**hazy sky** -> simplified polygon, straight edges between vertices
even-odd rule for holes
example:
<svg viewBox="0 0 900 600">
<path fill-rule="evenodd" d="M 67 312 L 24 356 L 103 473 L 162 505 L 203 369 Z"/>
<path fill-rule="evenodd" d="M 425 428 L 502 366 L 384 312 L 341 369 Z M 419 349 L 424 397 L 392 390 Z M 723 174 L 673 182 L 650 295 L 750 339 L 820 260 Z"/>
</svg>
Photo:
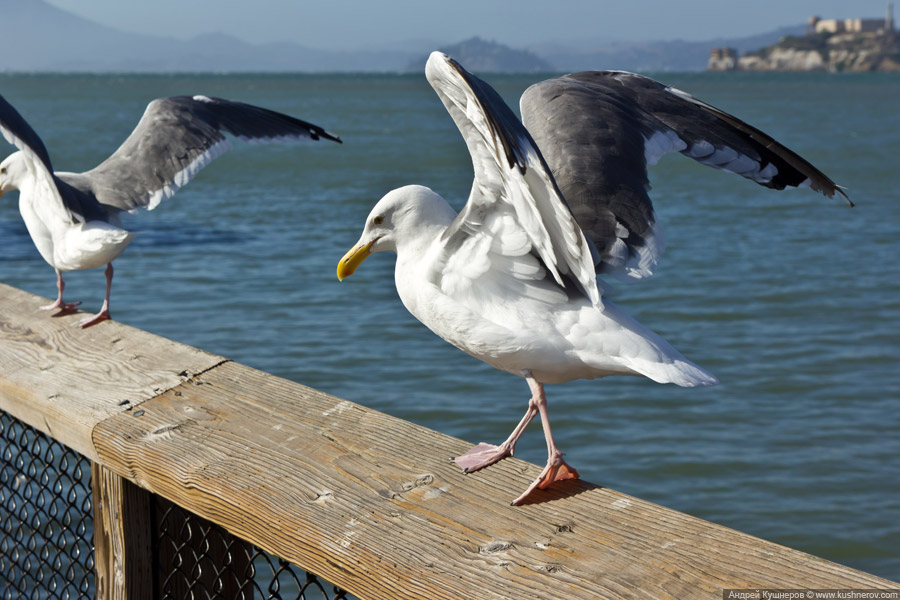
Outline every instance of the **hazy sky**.
<svg viewBox="0 0 900 600">
<path fill-rule="evenodd" d="M 883 0 L 617 0 L 443 0 L 261 0 L 157 0 L 137 2 L 118 0 L 47 0 L 53 4 L 81 16 L 122 30 L 186 38 L 205 33 L 224 32 L 249 42 L 290 41 L 322 49 L 350 48 L 401 41 L 420 40 L 453 43 L 475 35 L 516 47 L 547 41 L 659 40 L 678 39 L 698 41 L 763 33 L 779 27 L 805 23 L 810 15 L 817 14 L 825 18 L 884 17 L 887 2 Z"/>
</svg>

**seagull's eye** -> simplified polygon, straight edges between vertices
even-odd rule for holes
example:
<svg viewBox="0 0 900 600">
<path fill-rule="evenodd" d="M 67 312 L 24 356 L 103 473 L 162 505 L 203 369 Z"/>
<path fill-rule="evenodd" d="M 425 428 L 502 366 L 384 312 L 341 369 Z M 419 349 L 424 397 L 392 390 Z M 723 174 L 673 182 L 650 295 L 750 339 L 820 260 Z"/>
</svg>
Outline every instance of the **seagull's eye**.
<svg viewBox="0 0 900 600">
<path fill-rule="evenodd" d="M 0 174 L 6 174 L 7 169 L 4 167 L 2 168 L 0 168 Z"/>
<path fill-rule="evenodd" d="M 374 225 L 382 225 L 384 222 L 384 217 L 379 215 L 379 216 L 374 217 L 373 222 Z"/>
</svg>

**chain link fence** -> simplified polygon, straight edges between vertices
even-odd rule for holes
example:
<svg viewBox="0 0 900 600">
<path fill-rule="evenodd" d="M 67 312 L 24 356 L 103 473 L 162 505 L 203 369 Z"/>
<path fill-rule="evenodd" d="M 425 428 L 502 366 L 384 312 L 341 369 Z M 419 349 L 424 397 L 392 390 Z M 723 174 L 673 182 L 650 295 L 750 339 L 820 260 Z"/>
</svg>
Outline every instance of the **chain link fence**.
<svg viewBox="0 0 900 600">
<path fill-rule="evenodd" d="M 48 599 L 74 600 L 92 597 L 94 589 L 93 526 L 90 461 L 44 434 L 0 411 L 0 596 L 3 600 Z"/>
<path fill-rule="evenodd" d="M 72 600 L 93 598 L 95 594 L 91 460 L 0 410 L 0 600 Z M 167 600 L 357 600 L 352 596 L 309 573 L 230 534 L 222 528 L 185 510 L 161 497 L 153 495 L 154 569 L 154 598 Z"/>
<path fill-rule="evenodd" d="M 158 496 L 153 496 L 157 554 L 160 558 L 156 578 L 159 592 L 156 597 L 162 600 L 201 600 L 216 598 L 229 598 L 237 600 L 251 600 L 255 599 L 352 600 L 352 596 L 279 558 L 262 551 L 251 544 L 232 535 L 220 527 L 183 509 L 179 506 Z"/>
</svg>

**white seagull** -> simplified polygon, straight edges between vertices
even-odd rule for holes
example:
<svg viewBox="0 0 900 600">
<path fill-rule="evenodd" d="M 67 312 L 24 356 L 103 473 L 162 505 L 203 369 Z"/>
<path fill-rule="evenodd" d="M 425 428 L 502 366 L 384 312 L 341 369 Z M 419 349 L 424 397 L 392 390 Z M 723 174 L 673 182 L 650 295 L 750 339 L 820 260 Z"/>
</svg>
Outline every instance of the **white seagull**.
<svg viewBox="0 0 900 600">
<path fill-rule="evenodd" d="M 543 384 L 616 375 L 645 376 L 657 382 L 689 386 L 714 385 L 716 377 L 686 359 L 667 342 L 602 297 L 596 276 L 602 272 L 640 279 L 651 274 L 662 248 L 648 191 L 647 165 L 673 150 L 716 168 L 732 171 L 770 188 L 808 186 L 830 197 L 841 189 L 806 161 L 759 130 L 687 94 L 640 75 L 609 71 L 582 72 L 540 82 L 527 89 L 521 99 L 522 124 L 492 88 L 445 55 L 434 51 L 427 62 L 426 75 L 465 139 L 476 174 L 467 204 L 458 215 L 440 195 L 423 186 L 408 186 L 388 192 L 370 212 L 359 242 L 338 262 L 338 279 L 348 277 L 372 252 L 396 251 L 395 284 L 404 306 L 432 331 L 455 346 L 497 368 L 526 378 L 532 394 L 526 413 L 507 440 L 498 446 L 481 443 L 453 460 L 469 474 L 513 454 L 518 439 L 532 419 L 540 414 L 549 455 L 542 473 L 513 504 L 519 504 L 556 481 L 578 477 L 577 471 L 565 462 L 552 437 Z"/>
<path fill-rule="evenodd" d="M 106 266 L 106 298 L 99 313 L 82 321 L 81 326 L 86 327 L 110 318 L 109 301 L 113 272 L 112 261 L 120 255 L 133 238 L 133 234 L 122 227 L 119 214 L 139 208 L 153 209 L 190 181 L 200 169 L 232 147 L 225 133 L 253 143 L 281 141 L 329 139 L 340 143 L 340 139 L 313 124 L 263 108 L 222 99 L 199 95 L 162 98 L 151 102 L 133 132 L 111 156 L 92 170 L 81 173 L 54 172 L 49 155 L 41 139 L 11 104 L 0 95 L 0 130 L 7 141 L 19 149 L 0 163 L 0 194 L 19 189 L 19 208 L 29 233 L 42 257 L 56 270 L 58 293 L 56 302 L 41 308 L 71 312 L 81 302 L 64 302 L 62 272 Z"/>
</svg>

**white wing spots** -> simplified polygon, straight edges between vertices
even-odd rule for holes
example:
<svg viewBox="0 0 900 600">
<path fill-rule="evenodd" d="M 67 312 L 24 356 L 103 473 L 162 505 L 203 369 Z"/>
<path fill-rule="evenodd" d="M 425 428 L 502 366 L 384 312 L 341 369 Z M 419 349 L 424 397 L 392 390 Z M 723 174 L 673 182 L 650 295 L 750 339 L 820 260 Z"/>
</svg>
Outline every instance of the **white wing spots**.
<svg viewBox="0 0 900 600">
<path fill-rule="evenodd" d="M 153 210 L 164 200 L 166 200 L 174 194 L 175 190 L 170 188 L 170 186 L 167 186 L 159 190 L 158 190 L 151 195 L 148 201 L 147 208 L 149 210 Z"/>
<path fill-rule="evenodd" d="M 662 253 L 665 245 L 661 227 L 656 222 L 652 222 L 650 233 L 644 236 L 644 245 L 637 247 L 635 255 L 630 256 L 625 266 L 625 274 L 629 277 L 637 279 L 641 279 L 652 275 Z"/>
<path fill-rule="evenodd" d="M 764 168 L 759 172 L 757 181 L 766 182 L 770 181 L 778 174 L 778 170 L 776 166 L 770 163 Z"/>
<path fill-rule="evenodd" d="M 655 165 L 662 156 L 670 152 L 679 152 L 687 148 L 687 144 L 673 131 L 667 130 L 655 132 L 649 139 L 645 138 L 645 156 L 646 164 L 650 166 Z"/>
<path fill-rule="evenodd" d="M 294 143 L 300 141 L 312 141 L 317 134 L 314 130 L 310 130 L 308 135 L 299 134 L 261 137 L 237 136 L 235 137 L 243 142 L 251 145 L 262 144 Z"/>
<path fill-rule="evenodd" d="M 736 173 L 755 181 L 762 183 L 767 183 L 778 173 L 777 169 L 773 164 L 768 164 L 763 167 L 760 163 L 760 159 L 748 156 L 728 147 L 716 147 L 708 141 L 701 141 L 687 149 L 684 154 L 708 166 Z M 666 91 L 686 101 L 702 106 L 703 104 L 690 94 L 673 87 L 665 87 Z"/>
<path fill-rule="evenodd" d="M 644 244 L 630 249 L 624 240 L 629 236 L 629 231 L 623 224 L 616 222 L 616 239 L 608 250 L 603 262 L 611 267 L 610 272 L 615 276 L 639 279 L 651 276 L 664 248 L 664 240 L 661 229 L 656 222 L 650 223 L 650 231 L 644 235 Z"/>
<path fill-rule="evenodd" d="M 684 151 L 685 155 L 705 165 L 718 169 L 735 173 L 760 183 L 767 183 L 779 172 L 774 164 L 768 163 L 763 167 L 759 159 L 743 154 L 728 146 L 717 147 L 707 141 L 700 141 Z"/>
<path fill-rule="evenodd" d="M 205 166 L 232 148 L 232 144 L 227 139 L 223 139 L 209 148 L 202 154 L 193 160 L 190 164 L 175 175 L 171 183 L 156 191 L 150 196 L 147 206 L 147 210 L 153 210 L 163 201 L 168 199 L 174 195 L 176 191 L 185 185 Z"/>
<path fill-rule="evenodd" d="M 732 171 L 738 174 L 754 177 L 760 173 L 759 162 L 745 155 L 738 154 L 737 158 L 728 163 L 727 170 Z"/>
<path fill-rule="evenodd" d="M 719 148 L 715 148 L 712 153 L 702 158 L 698 157 L 697 159 L 704 164 L 715 167 L 726 168 L 726 166 L 738 160 L 739 156 L 737 151 L 729 147 L 723 147 Z"/>
<path fill-rule="evenodd" d="M 700 160 L 711 155 L 715 152 L 715 147 L 710 142 L 703 140 L 690 146 L 684 153 L 688 157 Z"/>
<path fill-rule="evenodd" d="M 213 103 L 214 101 L 210 98 L 208 96 L 202 95 L 195 95 L 194 97 L 193 95 L 193 100 L 200 102 L 209 103 Z"/>
<path fill-rule="evenodd" d="M 623 268 L 626 261 L 627 261 L 629 252 L 627 245 L 621 237 L 617 237 L 608 250 L 607 254 L 604 258 L 604 262 L 610 265 L 615 272 Z"/>
</svg>

